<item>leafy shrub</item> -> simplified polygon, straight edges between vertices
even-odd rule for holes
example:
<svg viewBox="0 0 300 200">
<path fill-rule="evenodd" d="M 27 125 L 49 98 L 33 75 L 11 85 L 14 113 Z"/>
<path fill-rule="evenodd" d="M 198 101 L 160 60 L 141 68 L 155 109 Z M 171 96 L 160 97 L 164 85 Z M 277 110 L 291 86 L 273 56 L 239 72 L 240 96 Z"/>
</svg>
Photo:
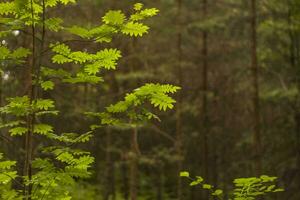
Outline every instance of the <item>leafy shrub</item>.
<svg viewBox="0 0 300 200">
<path fill-rule="evenodd" d="M 266 195 L 269 193 L 273 193 L 285 191 L 281 188 L 277 188 L 275 184 L 277 177 L 272 177 L 265 175 L 263 175 L 259 177 L 239 178 L 234 179 L 233 184 L 234 182 L 234 187 L 233 191 L 229 192 L 231 195 L 228 200 L 234 199 L 232 200 L 253 200 L 257 199 L 257 197 Z M 191 186 L 199 186 L 208 191 L 211 195 L 216 197 L 220 199 L 223 199 L 223 190 L 219 189 L 215 189 L 212 185 L 205 183 L 203 178 L 199 176 L 194 177 L 196 178 L 191 178 L 189 172 L 184 171 L 184 172 L 179 173 L 181 177 L 185 177 L 191 180 L 190 185 Z"/>
</svg>

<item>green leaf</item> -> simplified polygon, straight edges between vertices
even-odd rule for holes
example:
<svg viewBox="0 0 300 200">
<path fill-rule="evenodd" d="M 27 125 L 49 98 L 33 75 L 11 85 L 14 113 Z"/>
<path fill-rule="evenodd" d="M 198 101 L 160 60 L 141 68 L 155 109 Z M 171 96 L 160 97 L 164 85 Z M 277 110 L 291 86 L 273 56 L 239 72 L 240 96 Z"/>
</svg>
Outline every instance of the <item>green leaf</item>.
<svg viewBox="0 0 300 200">
<path fill-rule="evenodd" d="M 195 186 L 199 184 L 201 184 L 197 181 L 192 181 L 190 184 L 190 186 Z"/>
<path fill-rule="evenodd" d="M 12 53 L 12 57 L 16 59 L 23 58 L 27 57 L 30 53 L 30 50 L 22 47 L 21 47 L 17 49 Z"/>
<path fill-rule="evenodd" d="M 136 22 L 129 22 L 125 24 L 122 29 L 121 32 L 126 35 L 138 37 L 136 36 L 142 36 L 146 33 L 148 33 L 149 27 L 143 24 Z"/>
<path fill-rule="evenodd" d="M 72 62 L 73 60 L 62 55 L 56 55 L 52 57 L 52 61 L 53 63 L 62 64 Z"/>
<path fill-rule="evenodd" d="M 0 124 L 0 128 L 4 128 L 17 126 L 21 124 L 25 124 L 25 122 L 20 120 L 16 120 L 18 121 L 12 121 L 2 124 Z"/>
<path fill-rule="evenodd" d="M 181 171 L 183 172 L 180 172 L 179 176 L 180 174 L 180 177 L 190 177 L 190 176 L 189 172 L 185 171 Z"/>
<path fill-rule="evenodd" d="M 141 3 L 137 3 L 135 4 L 134 5 L 134 10 L 139 11 L 143 8 L 143 4 Z"/>
<path fill-rule="evenodd" d="M 70 49 L 67 45 L 63 44 L 58 43 L 54 44 L 51 44 L 50 46 L 52 49 L 52 51 L 58 54 L 67 55 L 71 53 L 71 50 Z"/>
<path fill-rule="evenodd" d="M 53 132 L 53 127 L 47 124 L 35 124 L 34 127 L 34 133 L 40 134 L 42 135 L 46 135 Z"/>
<path fill-rule="evenodd" d="M 283 192 L 285 190 L 281 188 L 278 189 L 276 189 L 272 192 Z"/>
<path fill-rule="evenodd" d="M 54 88 L 54 83 L 51 81 L 45 81 L 41 83 L 41 85 L 42 89 L 46 91 L 49 90 L 53 90 Z"/>
<path fill-rule="evenodd" d="M 0 3 L 0 15 L 16 14 L 17 12 L 16 6 L 14 2 L 3 2 L 5 3 Z"/>
<path fill-rule="evenodd" d="M 10 54 L 10 50 L 6 47 L 4 46 L 0 46 L 0 60 L 3 60 L 7 58 L 7 56 L 8 58 Z"/>
<path fill-rule="evenodd" d="M 36 108 L 39 110 L 44 110 L 46 111 L 50 109 L 55 107 L 54 105 L 54 101 L 50 99 L 37 99 L 35 103 Z"/>
<path fill-rule="evenodd" d="M 62 26 L 61 24 L 63 23 L 63 20 L 60 18 L 49 18 L 45 20 L 45 24 L 46 28 L 47 28 L 52 31 L 56 32 L 64 28 Z"/>
<path fill-rule="evenodd" d="M 73 34 L 74 34 L 83 38 L 85 38 L 89 39 L 91 36 L 91 35 L 90 31 L 82 27 L 76 26 L 72 26 L 71 28 L 67 28 L 66 30 Z"/>
<path fill-rule="evenodd" d="M 0 108 L 0 113 L 11 114 L 17 116 L 26 116 L 30 111 L 30 101 L 28 97 L 29 96 L 21 96 L 23 97 L 19 97 L 9 98 L 7 99 L 9 103 L 5 106 Z"/>
<path fill-rule="evenodd" d="M 140 12 L 140 16 L 141 15 L 145 17 L 152 17 L 156 15 L 158 15 L 156 14 L 160 11 L 159 10 L 155 8 L 151 8 L 149 9 L 145 9 Z"/>
<path fill-rule="evenodd" d="M 26 133 L 28 130 L 26 127 L 17 127 L 10 129 L 9 132 L 11 136 L 15 136 L 19 135 L 20 136 Z"/>
<path fill-rule="evenodd" d="M 62 4 L 66 5 L 70 3 L 76 3 L 76 0 L 59 0 Z"/>
<path fill-rule="evenodd" d="M 110 11 L 105 14 L 106 15 L 102 17 L 103 22 L 106 24 L 116 25 L 120 25 L 124 23 L 126 16 L 119 10 L 115 11 Z"/>
<path fill-rule="evenodd" d="M 212 194 L 212 195 L 217 196 L 219 196 L 223 194 L 223 191 L 219 189 L 215 190 Z"/>
<path fill-rule="evenodd" d="M 203 184 L 202 187 L 204 189 L 208 189 L 208 190 L 212 189 L 212 185 L 207 184 Z"/>
</svg>

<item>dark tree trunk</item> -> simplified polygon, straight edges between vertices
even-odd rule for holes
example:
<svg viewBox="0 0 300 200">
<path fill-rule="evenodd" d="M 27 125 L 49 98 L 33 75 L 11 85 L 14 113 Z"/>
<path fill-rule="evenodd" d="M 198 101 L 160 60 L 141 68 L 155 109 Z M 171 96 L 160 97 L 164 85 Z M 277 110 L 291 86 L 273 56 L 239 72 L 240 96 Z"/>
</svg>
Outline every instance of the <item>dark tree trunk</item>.
<svg viewBox="0 0 300 200">
<path fill-rule="evenodd" d="M 158 174 L 155 175 L 156 178 L 155 179 L 156 195 L 156 200 L 163 200 L 163 168 L 162 163 L 158 162 L 158 168 L 157 166 L 158 170 Z"/>
<path fill-rule="evenodd" d="M 208 105 L 207 101 L 208 83 L 208 34 L 207 30 L 203 30 L 202 33 L 202 50 L 201 54 L 202 62 L 202 112 L 200 112 L 202 117 L 201 119 L 203 139 L 202 137 L 202 157 L 203 175 L 206 180 L 209 180 L 209 169 L 208 171 L 209 165 L 209 140 L 208 135 L 209 137 L 208 128 Z M 207 9 L 208 5 L 207 0 L 203 0 L 202 3 L 202 20 L 206 20 L 207 16 Z M 204 193 L 204 199 L 208 199 L 208 194 L 205 190 Z"/>
<path fill-rule="evenodd" d="M 106 161 L 105 159 L 106 164 L 105 183 L 104 200 L 107 200 L 114 199 L 115 193 L 115 187 L 114 182 L 115 184 L 114 169 L 114 164 L 111 151 L 112 145 L 112 138 L 111 131 L 108 127 L 107 129 L 106 134 Z"/>
<path fill-rule="evenodd" d="M 35 116 L 34 113 L 30 113 L 27 117 L 26 122 L 27 120 L 27 132 L 25 136 L 25 155 L 24 172 L 24 176 L 28 178 L 29 182 L 32 178 L 32 168 L 33 140 L 34 120 Z M 31 59 L 29 63 L 27 82 L 28 86 L 28 92 L 27 94 L 30 100 L 31 105 L 34 101 L 35 93 L 34 95 L 35 89 L 33 83 L 33 75 L 35 74 L 36 66 L 36 58 L 35 60 L 36 52 L 36 42 L 35 44 L 36 31 L 34 23 L 32 22 L 31 31 L 32 41 L 31 45 L 32 51 Z M 29 200 L 31 200 L 32 186 L 31 184 L 24 186 L 24 199 Z M 31 6 L 32 18 L 33 20 L 34 11 L 33 4 L 33 0 L 31 0 Z"/>
<path fill-rule="evenodd" d="M 180 91 L 177 96 L 176 115 L 176 140 L 175 144 L 176 152 L 178 156 L 177 169 L 177 173 L 179 176 L 180 171 L 182 171 L 183 153 L 182 147 L 183 145 L 182 139 L 183 141 L 182 122 L 182 94 Z M 177 23 L 178 21 L 177 28 L 177 54 L 178 59 L 177 70 L 176 74 L 178 79 L 177 85 L 178 84 L 181 88 L 183 83 L 182 66 L 182 0 L 177 0 Z M 181 177 L 178 176 L 177 182 L 177 199 L 180 200 L 182 199 L 182 181 Z"/>
<path fill-rule="evenodd" d="M 131 136 L 131 143 L 130 160 L 130 184 L 129 182 L 130 188 L 130 200 L 137 200 L 138 190 L 138 161 L 139 151 L 137 137 L 138 137 L 138 133 L 137 128 L 133 128 Z"/>
<path fill-rule="evenodd" d="M 256 0 L 251 0 L 251 65 L 253 84 L 253 140 L 254 162 L 254 171 L 256 175 L 260 175 L 262 172 L 262 151 L 260 121 L 260 111 L 259 90 L 259 75 L 257 57 L 257 30 L 256 32 L 257 24 L 257 17 Z"/>
<path fill-rule="evenodd" d="M 122 184 L 121 190 L 123 195 L 124 200 L 128 200 L 129 198 L 129 186 L 128 169 L 128 165 L 127 160 L 124 156 L 123 158 L 121 168 Z"/>
</svg>

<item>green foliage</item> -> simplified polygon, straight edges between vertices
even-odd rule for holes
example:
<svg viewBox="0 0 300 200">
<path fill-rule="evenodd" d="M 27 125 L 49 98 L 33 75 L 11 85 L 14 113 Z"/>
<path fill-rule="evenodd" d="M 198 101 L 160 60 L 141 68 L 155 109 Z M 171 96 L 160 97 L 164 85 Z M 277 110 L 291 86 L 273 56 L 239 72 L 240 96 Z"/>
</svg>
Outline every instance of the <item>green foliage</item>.
<svg viewBox="0 0 300 200">
<path fill-rule="evenodd" d="M 116 25 L 120 25 L 124 23 L 126 17 L 125 14 L 124 14 L 119 10 L 117 11 L 110 11 L 105 14 L 102 19 L 105 24 Z"/>
<path fill-rule="evenodd" d="M 0 61 L 9 60 L 11 60 L 16 63 L 21 63 L 24 61 L 21 59 L 28 57 L 26 56 L 30 55 L 30 51 L 27 49 L 22 47 L 15 49 L 17 50 L 11 51 L 5 46 L 0 46 Z"/>
<path fill-rule="evenodd" d="M 232 195 L 228 198 L 230 199 L 237 200 L 253 200 L 257 199 L 257 197 L 266 195 L 269 193 L 273 193 L 285 191 L 281 188 L 278 188 L 275 184 L 277 177 L 272 177 L 265 175 L 258 177 L 242 178 L 238 178 L 233 181 L 235 187 L 233 191 L 229 193 Z M 223 199 L 223 191 L 219 189 L 214 189 L 214 186 L 213 186 L 209 184 L 205 183 L 203 178 L 199 176 L 194 177 L 196 178 L 191 178 L 189 172 L 185 171 L 179 173 L 179 176 L 187 178 L 192 181 L 190 182 L 190 186 L 200 186 L 204 189 L 209 191 L 212 196 L 215 196 L 219 198 L 219 199 Z"/>
<path fill-rule="evenodd" d="M 107 49 L 101 50 L 94 54 L 90 54 L 85 52 L 79 51 L 72 52 L 70 48 L 66 45 L 57 43 L 56 45 L 51 45 L 52 51 L 56 53 L 52 58 L 53 63 L 61 64 L 68 63 L 73 63 L 77 64 L 84 65 L 83 70 L 77 73 L 76 77 L 66 76 L 64 79 L 65 82 L 85 82 L 96 83 L 102 80 L 102 78 L 96 76 L 100 71 L 101 69 L 105 69 L 109 70 L 112 69 L 116 69 L 117 61 L 121 56 L 121 52 L 116 49 Z"/>
<path fill-rule="evenodd" d="M 41 84 L 42 89 L 46 91 L 49 90 L 53 90 L 54 88 L 54 82 L 52 81 L 42 81 Z"/>
<path fill-rule="evenodd" d="M 271 177 L 264 175 L 258 177 L 243 178 L 239 178 L 234 180 L 235 187 L 234 192 L 234 199 L 239 200 L 252 200 L 256 199 L 256 197 L 268 194 L 269 193 L 280 192 L 285 191 L 282 189 L 277 187 L 274 183 L 276 181 L 277 177 Z"/>
<path fill-rule="evenodd" d="M 9 98 L 7 99 L 8 103 L 6 106 L 0 108 L 0 113 L 5 114 L 9 114 L 14 115 L 18 117 L 20 117 L 27 116 L 30 112 L 30 101 L 27 95 L 22 97 Z"/>
<path fill-rule="evenodd" d="M 16 163 L 15 161 L 4 161 L 3 159 L 3 155 L 4 154 L 0 153 L 0 199 L 10 200 L 19 199 L 17 191 L 11 189 L 11 185 L 17 176 L 17 172 L 13 169 L 15 167 Z"/>
<path fill-rule="evenodd" d="M 110 42 L 115 34 L 121 33 L 125 35 L 132 36 L 142 36 L 148 32 L 149 28 L 148 26 L 140 22 L 136 22 L 155 16 L 158 12 L 158 10 L 154 8 L 148 9 L 142 9 L 142 4 L 135 4 L 134 9 L 135 12 L 128 17 L 120 10 L 112 10 L 108 12 L 102 17 L 102 21 L 104 24 L 97 26 L 93 28 L 89 29 L 83 27 L 73 26 L 66 29 L 71 33 L 83 38 L 87 39 L 91 39 L 96 42 Z"/>
<path fill-rule="evenodd" d="M 16 7 L 14 2 L 2 2 L 4 3 L 0 3 L 0 15 L 2 15 L 15 14 L 16 12 Z"/>
<path fill-rule="evenodd" d="M 42 137 L 48 139 L 37 151 L 39 156 L 32 161 L 33 172 L 32 176 L 19 176 L 13 169 L 16 163 L 12 161 L 0 161 L 0 191 L 1 199 L 23 199 L 27 198 L 11 188 L 11 182 L 17 178 L 21 180 L 22 187 L 28 186 L 32 187 L 31 199 L 67 200 L 72 199 L 69 190 L 73 187 L 77 179 L 88 178 L 91 174 L 90 169 L 95 159 L 89 153 L 72 147 L 76 144 L 88 142 L 93 137 L 93 131 L 88 131 L 82 134 L 72 133 L 58 133 L 53 126 L 45 122 L 50 116 L 59 114 L 55 107 L 55 102 L 51 99 L 41 99 L 34 92 L 40 89 L 46 91 L 55 89 L 55 85 L 61 82 L 73 84 L 82 83 L 88 83 L 95 84 L 103 81 L 101 74 L 104 70 L 116 70 L 118 61 L 121 57 L 121 51 L 115 48 L 104 48 L 92 52 L 73 50 L 67 41 L 49 41 L 39 36 L 43 31 L 56 32 L 61 31 L 71 35 L 70 40 L 79 37 L 85 41 L 96 43 L 111 42 L 114 36 L 121 35 L 137 37 L 146 34 L 150 28 L 141 21 L 158 14 L 158 10 L 154 8 L 144 9 L 142 4 L 138 3 L 134 5 L 133 13 L 127 17 L 121 10 L 110 10 L 102 18 L 102 23 L 91 28 L 77 26 L 65 27 L 63 18 L 48 17 L 48 10 L 53 9 L 60 4 L 66 5 L 76 3 L 76 0 L 51 0 L 39 1 L 16 0 L 0 3 L 0 19 L 6 26 L 1 26 L 0 37 L 5 37 L 15 30 L 21 30 L 34 29 L 36 33 L 35 37 L 38 44 L 32 43 L 29 49 L 21 47 L 11 51 L 8 45 L 0 45 L 0 62 L 10 62 L 14 64 L 22 64 L 25 59 L 35 60 L 31 81 L 33 85 L 33 94 L 7 98 L 7 104 L 0 108 L 0 114 L 9 120 L 1 123 L 0 128 L 5 129 L 12 137 L 19 136 Z M 164 111 L 173 108 L 175 100 L 168 95 L 175 93 L 179 88 L 171 85 L 147 84 L 126 95 L 124 100 L 110 106 L 102 113 L 92 113 L 102 119 L 102 125 L 112 125 L 109 120 L 117 121 L 128 124 L 132 124 L 158 117 L 147 109 L 147 103 Z M 45 48 L 40 49 L 40 42 L 52 51 L 52 62 L 46 62 L 49 66 L 43 66 L 39 61 L 44 59 Z M 42 52 L 33 55 L 32 46 Z M 63 69 L 62 64 L 67 64 L 73 68 Z M 0 70 L 6 71 L 6 67 Z M 57 146 L 52 146 L 53 142 Z"/>
<path fill-rule="evenodd" d="M 175 102 L 175 100 L 169 96 L 168 95 L 169 93 L 174 94 L 177 90 L 181 89 L 179 87 L 170 85 L 163 85 L 150 83 L 143 86 L 134 90 L 134 92 L 127 94 L 124 100 L 125 101 L 121 101 L 114 105 L 109 106 L 106 110 L 110 113 L 119 113 L 124 112 L 133 107 L 139 106 L 148 100 L 153 106 L 165 111 L 168 108 L 172 109 Z"/>
<path fill-rule="evenodd" d="M 118 102 L 107 107 L 105 111 L 101 113 L 86 113 L 100 118 L 102 125 L 106 125 L 123 126 L 132 125 L 140 123 L 153 119 L 160 119 L 153 113 L 145 106 L 147 103 L 155 107 L 159 108 L 159 110 L 165 111 L 174 107 L 175 100 L 167 94 L 172 94 L 181 88 L 167 84 L 165 85 L 150 83 L 136 89 L 131 93 L 126 94 L 124 100 Z"/>
<path fill-rule="evenodd" d="M 181 171 L 179 175 L 182 177 L 188 178 L 190 181 L 191 179 L 190 186 L 199 186 L 203 189 L 209 191 L 209 193 L 213 196 L 217 197 L 218 199 L 222 199 L 223 191 L 219 189 L 215 189 L 214 186 L 209 184 L 205 183 L 203 178 L 199 176 L 194 177 L 196 178 L 191 178 L 189 172 L 185 171 Z"/>
<path fill-rule="evenodd" d="M 122 33 L 126 35 L 135 36 L 141 36 L 146 33 L 148 32 L 149 27 L 146 26 L 140 23 L 134 22 L 127 22 L 129 23 L 125 24 L 122 30 Z"/>
</svg>

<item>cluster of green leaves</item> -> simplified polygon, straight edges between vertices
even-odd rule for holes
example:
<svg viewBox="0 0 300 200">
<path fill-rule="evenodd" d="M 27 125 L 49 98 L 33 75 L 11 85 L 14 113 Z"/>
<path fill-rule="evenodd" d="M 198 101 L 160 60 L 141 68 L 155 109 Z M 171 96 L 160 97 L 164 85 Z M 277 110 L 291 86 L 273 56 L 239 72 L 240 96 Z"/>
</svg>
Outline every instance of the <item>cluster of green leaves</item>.
<svg viewBox="0 0 300 200">
<path fill-rule="evenodd" d="M 239 178 L 238 178 L 233 181 L 234 185 L 234 190 L 230 193 L 232 197 L 229 197 L 229 200 L 233 199 L 234 200 L 253 200 L 257 199 L 258 196 L 263 196 L 268 194 L 269 193 L 273 193 L 285 191 L 281 188 L 278 188 L 275 184 L 277 177 L 272 177 L 265 175 L 263 175 L 259 177 Z M 196 178 L 191 178 L 189 172 L 185 171 L 179 173 L 181 177 L 185 177 L 191 180 L 190 186 L 195 186 L 199 185 L 204 189 L 210 191 L 210 194 L 219 198 L 219 199 L 223 199 L 222 194 L 223 196 L 223 191 L 219 189 L 214 189 L 214 186 L 210 185 L 211 184 L 204 183 L 204 179 L 199 176 L 194 177 Z"/>
<path fill-rule="evenodd" d="M 26 121 L 24 119 L 29 116 L 33 114 L 37 116 L 41 116 L 50 114 L 51 115 L 57 115 L 58 111 L 53 109 L 55 108 L 54 101 L 50 99 L 38 99 L 31 102 L 28 96 L 23 96 L 21 97 L 7 98 L 8 104 L 0 108 L 0 114 L 5 114 L 3 115 L 9 116 L 14 119 L 0 125 L 0 128 L 8 128 L 11 136 L 21 136 L 29 131 L 26 125 Z M 40 123 L 34 125 L 34 133 L 51 137 L 53 133 L 53 128 L 51 125 Z"/>
<path fill-rule="evenodd" d="M 159 12 L 156 8 L 144 9 L 142 4 L 139 3 L 134 5 L 134 13 L 127 17 L 121 10 L 112 10 L 106 13 L 102 18 L 102 23 L 98 26 L 89 29 L 84 27 L 74 26 L 63 29 L 70 33 L 87 40 L 98 43 L 107 42 L 112 42 L 113 36 L 120 33 L 129 36 L 136 36 L 134 37 L 142 36 L 148 32 L 149 27 L 141 22 L 144 19 L 154 16 Z M 57 43 L 49 45 L 54 53 L 52 60 L 53 63 L 61 64 L 70 63 L 77 64 L 83 67 L 74 75 L 65 73 L 63 80 L 64 82 L 75 83 L 97 83 L 103 81 L 102 77 L 98 75 L 103 69 L 107 70 L 116 69 L 117 62 L 121 57 L 121 53 L 118 49 L 112 48 L 101 50 L 95 53 L 89 53 L 85 51 L 72 51 L 70 47 L 66 44 L 57 42 Z M 47 85 L 43 84 L 44 89 L 49 89 L 53 88 L 48 79 Z"/>
<path fill-rule="evenodd" d="M 0 15 L 13 16 L 9 18 L 5 18 L 6 22 L 7 22 L 6 26 L 9 30 L 11 28 L 10 26 L 21 29 L 22 28 L 26 26 L 31 26 L 33 22 L 35 25 L 39 25 L 43 23 L 42 20 L 43 6 L 39 1 L 19 0 L 13 0 L 15 1 L 8 2 L 4 2 L 0 3 Z M 62 3 L 62 4 L 66 5 L 70 3 L 76 3 L 76 0 L 45 0 L 45 7 L 47 8 L 51 8 L 57 6 L 58 3 Z M 44 23 L 50 25 L 47 27 L 53 27 L 53 23 L 57 23 L 58 21 L 62 22 L 62 20 L 54 20 L 59 18 L 50 18 Z"/>
<path fill-rule="evenodd" d="M 25 61 L 23 59 L 27 57 L 30 53 L 31 52 L 27 49 L 22 47 L 16 49 L 12 51 L 9 49 L 4 45 L 0 44 L 0 62 L 4 63 L 12 63 L 16 65 L 17 64 L 21 64 Z M 3 68 L 0 69 L 0 74 L 3 74 L 5 69 Z"/>
<path fill-rule="evenodd" d="M 122 11 L 118 10 L 112 10 L 106 13 L 102 18 L 103 24 L 97 26 L 90 29 L 76 26 L 73 26 L 66 29 L 71 33 L 85 39 L 91 39 L 96 42 L 111 42 L 114 35 L 120 33 L 126 35 L 138 37 L 143 35 L 149 31 L 149 27 L 143 23 L 141 21 L 150 17 L 157 15 L 158 11 L 156 8 L 143 9 L 143 4 L 139 3 L 134 5 L 134 13 L 127 17 Z"/>
<path fill-rule="evenodd" d="M 6 60 L 10 60 L 11 59 L 15 61 L 13 62 L 22 62 L 22 60 L 19 60 L 26 57 L 30 54 L 30 52 L 29 50 L 22 47 L 18 48 L 12 52 L 5 46 L 3 45 L 4 46 L 0 46 L 0 61 Z"/>
<path fill-rule="evenodd" d="M 237 200 L 252 200 L 256 199 L 256 197 L 268 194 L 269 193 L 280 192 L 285 191 L 281 188 L 277 188 L 277 186 L 273 183 L 276 181 L 277 177 L 272 177 L 264 175 L 258 177 L 242 178 L 238 178 L 234 180 L 235 187 L 234 192 L 234 199 Z"/>
<path fill-rule="evenodd" d="M 169 95 L 174 93 L 180 89 L 179 87 L 167 84 L 163 85 L 159 84 L 150 83 L 136 89 L 131 93 L 126 94 L 124 100 L 118 102 L 107 107 L 105 111 L 101 113 L 87 113 L 87 114 L 96 116 L 101 119 L 101 124 L 104 125 L 125 126 L 129 124 L 134 125 L 153 119 L 160 119 L 145 106 L 148 103 L 154 107 L 156 107 L 160 110 L 166 111 L 168 108 L 171 109 L 174 107 L 175 100 Z"/>
<path fill-rule="evenodd" d="M 52 62 L 59 64 L 70 63 L 79 64 L 84 66 L 80 70 L 75 76 L 70 75 L 72 74 L 65 73 L 63 79 L 64 82 L 73 83 L 81 83 L 85 82 L 90 83 L 97 83 L 104 80 L 101 77 L 97 76 L 101 69 L 105 69 L 109 70 L 112 69 L 116 69 L 117 61 L 121 56 L 121 52 L 116 49 L 106 49 L 98 51 L 96 54 L 91 54 L 86 52 L 80 51 L 71 51 L 69 47 L 65 44 L 56 43 L 58 44 L 51 45 L 52 51 L 56 53 L 52 58 Z"/>
<path fill-rule="evenodd" d="M 0 153 L 0 199 L 11 200 L 18 199 L 17 197 L 18 195 L 16 191 L 11 189 L 11 185 L 13 180 L 17 177 L 17 173 L 13 168 L 15 167 L 16 163 L 15 161 L 11 161 L 3 160 L 3 155 L 4 154 Z"/>
<path fill-rule="evenodd" d="M 204 189 L 210 192 L 211 195 L 216 197 L 220 199 L 222 199 L 223 191 L 220 189 L 215 189 L 214 186 L 204 182 L 204 180 L 201 176 L 197 176 L 194 178 L 190 177 L 190 176 L 189 172 L 185 171 L 181 172 L 180 171 L 180 176 L 188 178 L 190 180 L 191 180 L 190 186 L 197 186 L 199 185 Z"/>
<path fill-rule="evenodd" d="M 67 200 L 72 198 L 68 190 L 69 188 L 74 186 L 75 182 L 75 178 L 86 178 L 90 176 L 89 168 L 90 168 L 94 161 L 94 159 L 89 152 L 85 152 L 81 150 L 73 149 L 66 147 L 50 147 L 46 149 L 45 148 L 44 153 L 51 153 L 55 158 L 56 162 L 55 162 L 48 158 L 42 159 L 43 158 L 38 158 L 33 161 L 33 167 L 39 171 L 33 175 L 32 180 L 26 183 L 32 184 L 36 193 L 34 194 L 34 198 L 39 199 L 43 198 L 46 199 L 56 199 Z M 58 167 L 53 163 L 57 163 Z"/>
<path fill-rule="evenodd" d="M 44 15 L 47 10 L 56 7 L 59 3 L 65 5 L 77 2 L 73 0 L 47 0 L 43 1 L 29 0 L 16 0 L 0 3 L 0 38 L 4 38 L 14 31 L 28 29 L 28 25 L 37 30 L 41 29 L 53 32 L 63 31 L 72 35 L 70 41 L 51 41 L 49 48 L 53 53 L 51 61 L 54 66 L 34 66 L 40 68 L 40 73 L 32 74 L 34 86 L 45 90 L 53 90 L 58 81 L 74 84 L 79 83 L 88 83 L 95 84 L 103 81 L 100 73 L 104 70 L 116 70 L 118 60 L 121 58 L 121 52 L 115 48 L 106 48 L 93 52 L 72 50 L 68 42 L 78 39 L 96 43 L 111 42 L 114 36 L 119 34 L 131 37 L 140 37 L 147 33 L 150 28 L 142 21 L 157 14 L 158 10 L 154 8 L 144 8 L 143 4 L 138 3 L 133 6 L 133 13 L 127 17 L 121 10 L 110 10 L 102 18 L 102 23 L 91 28 L 77 26 L 65 27 L 63 19 Z M 17 191 L 11 189 L 11 181 L 18 177 L 22 179 L 22 185 L 32 187 L 31 199 L 45 199 L 70 200 L 69 188 L 73 186 L 77 178 L 87 178 L 92 174 L 88 171 L 95 159 L 87 152 L 72 148 L 75 144 L 89 141 L 93 131 L 89 131 L 83 134 L 69 133 L 57 133 L 52 125 L 43 122 L 41 116 L 58 115 L 59 111 L 55 107 L 55 102 L 51 99 L 41 99 L 30 96 L 20 96 L 7 99 L 7 105 L 0 108 L 0 114 L 6 116 L 9 121 L 1 122 L 0 128 L 7 130 L 11 137 L 22 136 L 32 131 L 35 136 L 45 137 L 50 140 L 47 144 L 55 143 L 55 147 L 42 144 L 43 148 L 39 149 L 42 156 L 34 159 L 32 163 L 34 173 L 31 178 L 18 176 L 12 169 L 16 162 L 6 161 L 0 162 L 0 189 L 1 195 L 7 195 L 2 199 L 18 199 L 27 198 Z M 179 88 L 171 85 L 147 84 L 126 95 L 124 100 L 106 108 L 105 112 L 99 113 L 93 113 L 93 115 L 100 116 L 102 125 L 116 125 L 120 123 L 131 124 L 158 117 L 146 108 L 147 102 L 163 111 L 173 108 L 175 100 L 168 95 L 175 93 Z M 33 54 L 31 50 L 21 47 L 11 51 L 7 46 L 1 45 L 0 50 L 0 62 L 22 63 L 22 59 L 32 56 L 36 56 L 39 61 L 46 51 L 39 52 L 39 56 Z M 65 70 L 57 65 L 67 64 L 75 67 L 71 70 Z M 34 118 L 34 123 L 30 125 L 30 118 Z"/>
<path fill-rule="evenodd" d="M 36 192 L 32 195 L 32 199 L 41 199 L 42 197 L 45 199 L 71 199 L 67 190 L 66 189 L 75 184 L 75 178 L 89 178 L 90 172 L 88 171 L 95 159 L 86 152 L 69 148 L 69 146 L 79 143 L 89 141 L 92 136 L 91 132 L 80 134 L 70 133 L 56 134 L 53 127 L 51 125 L 42 123 L 35 123 L 33 129 L 33 133 L 47 137 L 47 138 L 62 144 L 59 146 L 44 148 L 43 153 L 50 157 L 45 159 L 37 158 L 33 161 L 33 167 L 38 172 L 33 175 L 31 180 L 25 177 L 24 185 L 33 185 L 33 187 Z M 41 116 L 47 114 L 55 115 L 59 112 L 55 110 L 54 101 L 49 99 L 38 99 L 31 102 L 27 95 L 22 97 L 9 98 L 7 105 L 0 108 L 0 113 L 10 117 L 11 119 L 15 119 L 1 125 L 0 128 L 7 128 L 11 136 L 21 136 L 27 133 L 29 130 L 25 120 L 28 116 L 34 114 L 37 116 Z M 7 184 L 5 195 L 14 195 L 12 199 L 23 196 L 12 189 Z M 16 172 L 12 171 L 13 172 L 6 172 L 7 178 L 3 179 L 0 174 L 0 180 L 8 181 L 9 176 L 12 179 L 16 178 Z M 7 161 L 0 163 L 0 166 L 8 167 L 7 163 L 12 165 L 16 163 Z M 58 163 L 55 166 L 54 163 Z"/>
</svg>

